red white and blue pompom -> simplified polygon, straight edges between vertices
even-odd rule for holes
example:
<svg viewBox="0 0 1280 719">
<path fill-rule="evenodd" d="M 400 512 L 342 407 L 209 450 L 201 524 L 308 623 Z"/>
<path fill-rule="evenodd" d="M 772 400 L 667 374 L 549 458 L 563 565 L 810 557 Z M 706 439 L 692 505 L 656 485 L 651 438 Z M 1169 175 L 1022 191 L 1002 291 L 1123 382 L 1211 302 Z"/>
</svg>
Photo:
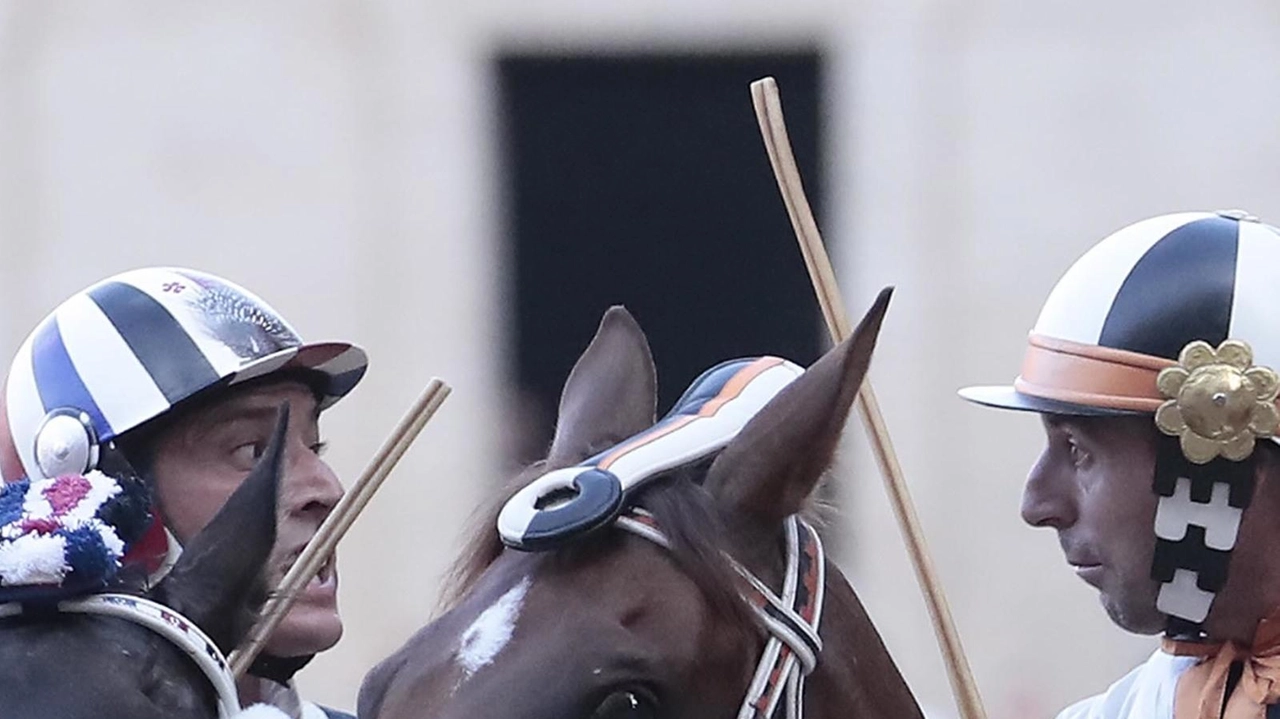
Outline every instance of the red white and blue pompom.
<svg viewBox="0 0 1280 719">
<path fill-rule="evenodd" d="M 121 480 L 95 470 L 84 475 L 70 475 L 33 482 L 24 480 L 6 485 L 0 491 L 0 602 L 55 600 L 97 591 L 117 577 L 125 551 L 149 519 L 146 487 L 134 478 Z"/>
</svg>

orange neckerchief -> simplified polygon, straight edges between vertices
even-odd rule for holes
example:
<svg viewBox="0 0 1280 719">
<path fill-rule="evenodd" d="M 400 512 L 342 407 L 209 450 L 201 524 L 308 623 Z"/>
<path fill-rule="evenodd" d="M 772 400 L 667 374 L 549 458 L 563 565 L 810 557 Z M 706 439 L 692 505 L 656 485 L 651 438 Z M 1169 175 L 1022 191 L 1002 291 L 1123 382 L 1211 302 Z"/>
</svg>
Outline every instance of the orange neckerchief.
<svg viewBox="0 0 1280 719">
<path fill-rule="evenodd" d="M 1280 701 L 1280 606 L 1258 624 L 1252 647 L 1243 647 L 1233 642 L 1213 644 L 1164 640 L 1162 650 L 1173 655 L 1199 657 L 1200 661 L 1181 675 L 1177 685 L 1174 708 L 1174 719 L 1264 719 L 1267 705 Z M 1242 662 L 1242 675 L 1224 706 L 1224 696 L 1230 668 L 1234 662 Z"/>
</svg>

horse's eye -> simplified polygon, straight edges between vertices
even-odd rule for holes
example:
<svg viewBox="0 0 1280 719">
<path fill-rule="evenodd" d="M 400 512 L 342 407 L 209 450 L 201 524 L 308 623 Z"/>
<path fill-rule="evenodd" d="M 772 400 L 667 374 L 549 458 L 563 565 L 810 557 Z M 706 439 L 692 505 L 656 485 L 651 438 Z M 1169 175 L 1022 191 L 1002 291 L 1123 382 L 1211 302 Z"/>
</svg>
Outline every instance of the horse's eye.
<svg viewBox="0 0 1280 719">
<path fill-rule="evenodd" d="M 635 691 L 617 691 L 605 698 L 590 716 L 590 719 L 656 719 L 658 716 L 656 703 L 642 693 Z"/>
</svg>

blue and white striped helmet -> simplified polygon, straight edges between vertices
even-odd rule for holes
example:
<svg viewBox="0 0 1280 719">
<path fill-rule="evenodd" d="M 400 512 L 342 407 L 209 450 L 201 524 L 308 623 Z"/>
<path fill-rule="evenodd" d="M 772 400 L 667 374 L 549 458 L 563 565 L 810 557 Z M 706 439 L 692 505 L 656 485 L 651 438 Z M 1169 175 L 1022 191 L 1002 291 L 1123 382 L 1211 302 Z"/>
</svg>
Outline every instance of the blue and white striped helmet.
<svg viewBox="0 0 1280 719">
<path fill-rule="evenodd" d="M 97 461 L 97 447 L 162 414 L 192 396 L 215 386 L 229 386 L 282 370 L 303 369 L 316 373 L 322 410 L 344 396 L 358 383 L 368 366 L 365 351 L 348 343 L 304 343 L 295 331 L 274 309 L 246 289 L 207 273 L 175 268 L 144 268 L 115 275 L 72 296 L 45 318 L 25 340 L 13 361 L 5 388 L 7 436 L 0 439 L 0 454 L 16 454 L 23 472 L 33 480 L 92 469 Z M 12 456 L 5 466 L 5 479 L 15 480 Z"/>
</svg>

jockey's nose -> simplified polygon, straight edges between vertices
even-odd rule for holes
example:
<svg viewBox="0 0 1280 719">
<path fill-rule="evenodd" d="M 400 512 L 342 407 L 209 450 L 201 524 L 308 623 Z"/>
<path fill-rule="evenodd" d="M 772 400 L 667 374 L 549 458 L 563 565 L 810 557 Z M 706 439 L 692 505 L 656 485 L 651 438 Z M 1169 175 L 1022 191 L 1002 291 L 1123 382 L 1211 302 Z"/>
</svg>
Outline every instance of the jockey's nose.
<svg viewBox="0 0 1280 719">
<path fill-rule="evenodd" d="M 1056 530 L 1062 530 L 1075 524 L 1077 518 L 1069 472 L 1047 446 L 1029 472 L 1024 489 L 1021 508 L 1021 515 L 1025 522 L 1034 527 L 1050 527 Z"/>
<path fill-rule="evenodd" d="M 314 519 L 317 524 L 323 520 L 336 505 L 343 495 L 344 490 L 336 475 L 324 459 L 304 443 L 296 442 L 290 448 L 281 490 L 282 509 L 286 514 Z"/>
</svg>

